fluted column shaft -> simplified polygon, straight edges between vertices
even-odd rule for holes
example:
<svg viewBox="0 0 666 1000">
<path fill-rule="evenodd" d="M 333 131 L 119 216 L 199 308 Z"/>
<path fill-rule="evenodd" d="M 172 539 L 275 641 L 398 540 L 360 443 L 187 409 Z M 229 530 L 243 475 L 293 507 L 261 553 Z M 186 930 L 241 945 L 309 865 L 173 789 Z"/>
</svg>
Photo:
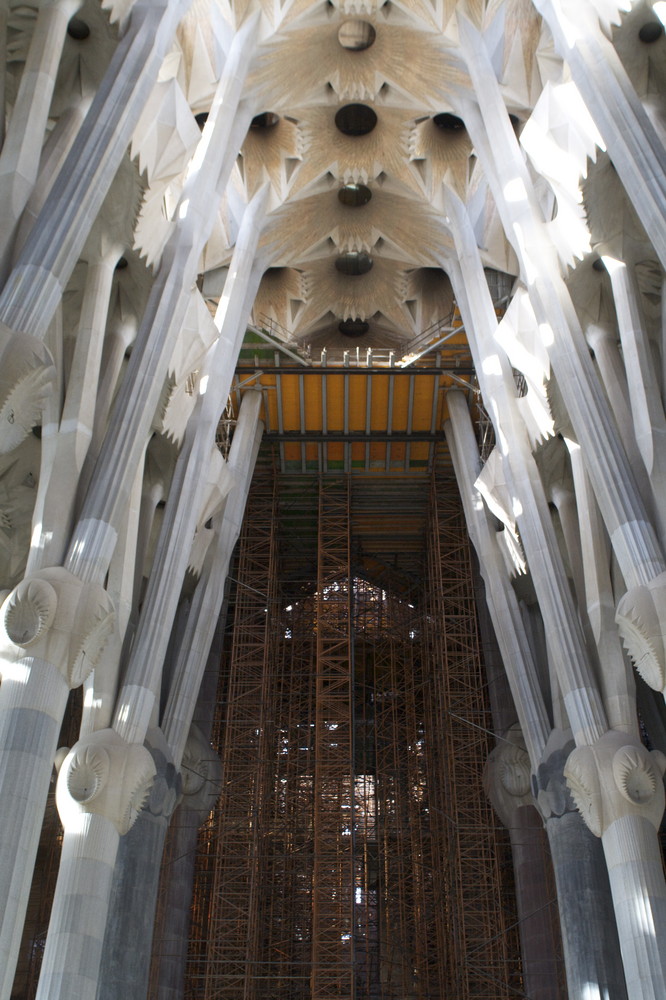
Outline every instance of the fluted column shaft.
<svg viewBox="0 0 666 1000">
<path fill-rule="evenodd" d="M 106 572 L 117 534 L 116 522 L 126 504 L 139 459 L 145 447 L 168 365 L 185 315 L 201 252 L 213 226 L 216 206 L 222 196 L 237 154 L 235 143 L 231 143 L 232 132 L 237 139 L 237 115 L 242 87 L 256 40 L 255 36 L 256 18 L 250 18 L 234 38 L 200 145 L 196 150 L 176 213 L 177 223 L 164 251 L 123 381 L 67 557 L 68 568 L 83 579 L 102 580 Z M 242 126 L 248 110 L 240 116 Z"/>
<path fill-rule="evenodd" d="M 36 1000 L 95 1000 L 97 984 L 97 969 L 99 965 L 105 929 L 108 900 L 120 835 L 112 821 L 93 812 L 83 815 L 75 814 L 70 818 L 64 817 L 64 835 L 58 882 L 59 889 L 54 898 Z M 69 943 L 72 936 L 81 943 L 75 956 L 70 953 Z M 70 960 L 65 967 L 58 959 L 62 951 L 68 951 Z"/>
<path fill-rule="evenodd" d="M 515 811 L 512 824 L 508 828 L 511 845 L 521 943 L 525 992 L 532 1000 L 563 1000 L 559 985 L 559 973 L 556 949 L 557 933 L 557 904 L 546 897 L 548 882 L 546 867 L 549 862 L 547 858 L 547 844 L 542 820 L 535 808 L 531 806 L 523 806 Z"/>
<path fill-rule="evenodd" d="M 638 816 L 623 816 L 612 822 L 602 836 L 603 844 L 614 902 L 629 997 L 653 998 L 659 1000 L 663 997 L 666 981 L 666 956 L 659 928 L 666 926 L 666 888 L 664 882 L 662 857 L 654 827 L 646 818 Z"/>
<path fill-rule="evenodd" d="M 567 753 L 545 757 L 550 727 L 539 691 L 537 674 L 529 646 L 523 637 L 523 627 L 515 594 L 507 577 L 480 497 L 474 486 L 475 473 L 479 463 L 478 452 L 465 397 L 461 391 L 453 390 L 447 394 L 450 417 L 446 430 L 472 541 L 476 549 L 488 594 L 488 603 L 528 749 L 533 772 L 539 774 L 547 799 L 539 804 L 548 818 L 546 823 L 558 887 L 558 900 L 570 997 L 583 998 L 585 987 L 598 982 L 612 987 L 609 996 L 621 1000 L 625 997 L 621 968 L 602 973 L 598 954 L 600 946 L 611 955 L 617 955 L 617 933 L 608 913 L 597 909 L 597 893 L 606 885 L 606 911 L 612 906 L 601 845 L 591 846 L 595 839 L 577 814 L 569 813 L 566 819 L 561 815 L 567 795 L 561 770 Z M 575 880 L 577 885 L 576 894 L 587 902 L 574 904 L 566 895 Z M 577 852 L 577 868 L 567 854 L 569 848 Z M 550 796 L 557 804 L 557 815 L 551 807 Z"/>
<path fill-rule="evenodd" d="M 43 337 L 128 145 L 133 131 L 154 83 L 176 27 L 189 5 L 189 0 L 146 0 L 133 5 L 129 25 L 118 46 L 87 115 L 39 215 L 39 225 L 34 226 L 0 298 L 0 321 L 13 330 L 26 331 L 39 338 Z"/>
<path fill-rule="evenodd" d="M 3 902 L 0 917 L 0 999 L 8 1000 L 11 993 L 42 823 L 61 723 L 69 692 L 69 686 L 59 670 L 50 663 L 26 656 L 4 665 L 0 693 L 0 800 L 4 803 L 0 844 L 0 898 Z"/>
<path fill-rule="evenodd" d="M 46 125 L 68 23 L 81 4 L 83 0 L 52 0 L 38 7 L 37 19 L 0 159 L 0 281 L 6 277 L 11 257 L 16 227 L 36 181 Z"/>
<path fill-rule="evenodd" d="M 95 407 L 95 392 L 98 382 L 112 282 L 119 249 L 107 248 L 107 252 L 89 262 L 74 353 L 64 405 L 54 441 L 44 440 L 51 427 L 43 433 L 44 447 L 48 446 L 52 453 L 49 459 L 49 469 L 42 469 L 33 519 L 33 531 L 26 572 L 33 572 L 44 566 L 57 565 L 62 562 L 71 531 L 79 478 L 92 436 Z"/>
<path fill-rule="evenodd" d="M 552 857 L 557 893 L 569 996 L 570 1000 L 584 1000 L 591 995 L 613 998 L 633 997 L 626 989 L 606 863 L 601 843 L 586 826 L 581 816 L 576 811 L 568 811 L 560 815 L 553 815 L 545 824 Z"/>
<path fill-rule="evenodd" d="M 113 873 L 113 879 L 101 961 L 97 1000 L 145 1000 L 150 968 L 150 956 L 160 871 L 165 839 L 171 816 L 181 794 L 181 781 L 160 730 L 150 730 L 146 743 L 156 767 L 157 773 L 146 804 L 131 829 L 121 838 Z"/>
<path fill-rule="evenodd" d="M 639 292 L 635 276 L 626 263 L 604 255 L 604 261 L 611 280 L 626 373 L 635 439 L 648 475 L 655 500 L 655 512 L 662 539 L 666 537 L 666 419 L 652 353 L 645 330 Z"/>
</svg>

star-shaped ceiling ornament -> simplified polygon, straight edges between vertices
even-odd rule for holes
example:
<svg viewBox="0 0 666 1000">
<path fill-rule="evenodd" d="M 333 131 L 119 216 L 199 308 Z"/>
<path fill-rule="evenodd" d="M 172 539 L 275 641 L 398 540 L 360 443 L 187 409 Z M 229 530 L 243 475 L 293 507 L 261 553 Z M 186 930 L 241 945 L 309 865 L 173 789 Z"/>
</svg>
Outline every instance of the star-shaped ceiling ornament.
<svg viewBox="0 0 666 1000">
<path fill-rule="evenodd" d="M 408 341 L 415 333 L 413 318 L 397 293 L 404 284 L 404 268 L 394 262 L 375 258 L 371 270 L 364 274 L 350 276 L 337 270 L 334 258 L 312 262 L 304 272 L 308 287 L 308 298 L 295 323 L 292 332 L 297 339 L 304 339 L 319 326 L 321 319 L 331 312 L 338 320 L 353 319 L 368 320 L 380 311 L 394 331 Z"/>
<path fill-rule="evenodd" d="M 341 101 L 363 101 L 386 100 L 387 90 L 402 107 L 416 109 L 430 108 L 436 112 L 453 87 L 464 85 L 465 74 L 446 39 L 429 31 L 417 30 L 413 25 L 378 23 L 371 26 L 375 31 L 373 44 L 361 51 L 345 48 L 339 42 L 339 34 L 347 22 L 342 18 L 323 25 L 316 24 L 281 33 L 268 43 L 257 69 L 251 78 L 251 85 L 272 102 L 271 109 L 278 112 L 297 106 L 302 108 L 330 99 L 331 90 Z"/>
</svg>

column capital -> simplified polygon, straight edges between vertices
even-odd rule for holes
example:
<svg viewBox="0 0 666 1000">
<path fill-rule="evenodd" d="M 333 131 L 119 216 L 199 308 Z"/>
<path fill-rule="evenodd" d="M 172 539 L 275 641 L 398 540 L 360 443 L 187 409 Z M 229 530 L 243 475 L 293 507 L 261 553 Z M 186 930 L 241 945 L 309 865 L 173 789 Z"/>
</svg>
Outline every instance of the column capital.
<svg viewBox="0 0 666 1000">
<path fill-rule="evenodd" d="M 129 831 L 147 800 L 157 771 L 151 753 L 143 746 L 128 743 L 111 728 L 95 732 L 79 740 L 69 752 L 60 770 L 56 791 L 56 802 L 60 816 L 66 829 L 77 815 L 94 814 L 109 820 L 121 836 Z"/>
<path fill-rule="evenodd" d="M 531 765 L 519 724 L 515 724 L 505 733 L 502 741 L 490 753 L 484 769 L 484 788 L 491 803 L 504 826 L 509 829 L 515 825 L 515 813 L 518 808 L 535 804 L 531 789 Z"/>
<path fill-rule="evenodd" d="M 83 583 L 62 567 L 50 567 L 28 576 L 11 591 L 0 609 L 0 648 L 9 662 L 28 656 L 53 664 L 61 673 L 71 689 L 80 686 L 98 663 L 114 628 L 115 612 L 111 598 L 101 586 Z"/>
<path fill-rule="evenodd" d="M 565 762 L 564 775 L 576 805 L 589 829 L 597 836 L 602 836 L 614 821 L 624 816 L 640 816 L 645 818 L 658 830 L 664 810 L 665 795 L 662 777 L 666 766 L 666 756 L 659 751 L 651 751 L 624 732 L 609 730 L 594 745 L 577 747 Z"/>
<path fill-rule="evenodd" d="M 625 593 L 618 603 L 615 618 L 622 641 L 636 669 L 650 687 L 661 692 L 666 692 L 666 572 L 662 572 L 646 584 L 633 587 Z"/>
</svg>

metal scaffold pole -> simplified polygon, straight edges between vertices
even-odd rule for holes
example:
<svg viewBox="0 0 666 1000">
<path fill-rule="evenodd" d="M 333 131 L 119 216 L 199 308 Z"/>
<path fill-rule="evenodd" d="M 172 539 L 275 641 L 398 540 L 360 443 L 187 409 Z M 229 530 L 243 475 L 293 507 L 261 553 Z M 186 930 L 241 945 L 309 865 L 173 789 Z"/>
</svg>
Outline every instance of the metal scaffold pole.
<svg viewBox="0 0 666 1000">
<path fill-rule="evenodd" d="M 277 592 L 275 520 L 274 513 L 275 495 L 273 482 L 257 481 L 250 495 L 240 549 L 233 638 L 226 691 L 226 709 L 221 727 L 222 790 L 217 815 L 217 852 L 214 866 L 205 973 L 205 996 L 230 1000 L 254 1000 L 263 957 L 261 931 L 265 898 L 263 888 L 269 857 L 270 804 L 274 785 L 275 707 L 273 703 L 279 634 L 275 627 Z"/>
<path fill-rule="evenodd" d="M 353 778 L 352 666 L 351 643 L 350 504 L 350 482 L 322 479 L 319 484 L 318 563 L 316 613 L 317 628 L 315 730 L 315 794 L 314 817 L 315 854 L 312 893 L 312 968 L 311 992 L 313 1000 L 351 1000 L 354 996 L 354 934 L 353 911 L 354 860 L 352 792 Z"/>
</svg>

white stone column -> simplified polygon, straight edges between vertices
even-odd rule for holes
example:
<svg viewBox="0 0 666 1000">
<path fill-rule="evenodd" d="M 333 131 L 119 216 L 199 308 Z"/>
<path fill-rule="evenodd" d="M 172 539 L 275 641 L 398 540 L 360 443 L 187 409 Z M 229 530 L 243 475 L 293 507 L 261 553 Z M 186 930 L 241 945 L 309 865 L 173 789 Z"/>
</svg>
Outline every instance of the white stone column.
<svg viewBox="0 0 666 1000">
<path fill-rule="evenodd" d="M 547 490 L 550 501 L 555 509 L 559 522 L 564 542 L 565 554 L 570 568 L 574 591 L 579 607 L 585 607 L 584 601 L 580 600 L 584 594 L 584 571 L 581 550 L 581 541 L 579 533 L 576 500 L 573 490 L 565 486 L 560 482 L 550 483 Z"/>
<path fill-rule="evenodd" d="M 632 85 L 613 45 L 602 29 L 597 12 L 588 0 L 533 0 L 535 6 L 548 25 L 553 35 L 556 49 L 565 61 L 599 131 L 624 187 L 665 269 L 666 261 L 666 152 L 659 136 Z"/>
<path fill-rule="evenodd" d="M 39 5 L 31 41 L 0 157 L 0 282 L 6 278 L 10 262 L 18 222 L 36 181 L 48 115 L 69 20 L 81 6 L 82 0 L 49 0 Z"/>
<path fill-rule="evenodd" d="M 84 587 L 63 569 L 49 569 L 25 579 L 10 593 L 0 612 L 2 626 L 1 649 L 2 683 L 0 687 L 0 790 L 4 802 L 11 803 L 0 815 L 0 888 L 4 904 L 0 916 L 0 997 L 5 1000 L 10 994 L 44 810 L 62 717 L 70 688 L 78 686 L 97 663 L 113 627 L 113 609 L 102 587 Z"/>
<path fill-rule="evenodd" d="M 4 65 L 0 68 L 0 144 L 4 143 L 5 133 L 6 103 L 6 69 Z M 4 52 L 6 50 L 7 38 L 8 5 L 5 3 L 0 6 L 0 44 Z"/>
<path fill-rule="evenodd" d="M 264 187 L 248 205 L 240 229 L 225 288 L 218 311 L 222 316 L 220 335 L 211 361 L 206 392 L 199 398 L 174 472 L 150 579 L 126 674 L 126 693 L 121 695 L 114 725 L 131 742 L 141 740 L 148 725 L 160 686 L 160 677 L 167 640 L 163 623 L 172 620 L 178 599 L 178 591 L 173 581 L 183 579 L 202 498 L 200 488 L 203 482 L 220 415 L 226 403 L 237 358 L 244 336 L 251 303 L 254 299 L 264 268 L 263 263 L 254 259 L 269 191 Z"/>
<path fill-rule="evenodd" d="M 247 208 L 239 233 L 223 309 L 224 321 L 209 378 L 211 382 L 210 394 L 203 395 L 191 418 L 191 429 L 177 463 L 151 577 L 124 682 L 117 699 L 112 728 L 82 738 L 72 750 L 59 779 L 59 807 L 65 828 L 72 797 L 85 809 L 103 813 L 124 834 L 135 820 L 133 786 L 113 792 L 113 784 L 100 786 L 104 795 L 76 799 L 73 774 L 88 767 L 88 759 L 108 755 L 122 775 L 135 766 L 131 761 L 150 759 L 150 780 L 156 771 L 143 743 L 159 697 L 162 667 L 169 637 L 165 623 L 173 620 L 190 549 L 201 498 L 197 504 L 197 489 L 205 479 L 204 472 L 220 413 L 225 405 L 250 306 L 264 268 L 254 260 L 268 192 L 263 188 Z M 82 957 L 87 948 L 85 928 L 67 925 L 65 936 L 56 920 L 49 926 L 59 944 L 50 949 L 48 942 L 38 996 L 71 1000 L 67 990 L 73 976 L 82 975 Z M 75 542 L 72 563 L 84 569 L 88 580 L 105 564 L 110 549 L 108 523 L 96 523 L 86 539 L 85 531 Z M 55 899 L 69 899 L 69 906 L 84 910 L 88 903 L 88 891 L 74 864 L 63 869 L 58 879 Z M 96 855 L 97 844 L 94 839 L 88 849 L 84 834 L 77 842 L 77 850 L 85 852 L 88 881 L 106 885 L 106 869 L 115 858 L 116 842 L 113 854 Z M 95 1000 L 101 951 L 93 948 L 76 996 L 82 1000 Z M 110 886 L 97 895 L 95 905 L 101 916 L 109 903 Z M 93 555 L 78 557 L 75 546 L 93 538 Z M 143 765 L 139 769 L 144 778 L 147 772 Z"/>
<path fill-rule="evenodd" d="M 666 539 L 666 419 L 653 357 L 645 330 L 639 290 L 632 270 L 624 262 L 604 254 L 603 260 L 611 281 L 626 373 L 635 439 L 648 475 L 655 500 L 655 510 L 662 539 Z"/>
<path fill-rule="evenodd" d="M 228 567 L 241 526 L 243 513 L 262 432 L 259 416 L 261 393 L 250 389 L 244 396 L 229 456 L 229 467 L 236 481 L 219 516 L 215 548 L 196 587 L 181 637 L 161 733 L 149 730 L 149 742 L 155 745 L 151 751 L 158 771 L 158 787 L 153 787 L 146 807 L 127 837 L 121 840 L 119 858 L 120 870 L 115 873 L 110 916 L 104 948 L 103 973 L 97 1000 L 114 1000 L 119 991 L 129 1000 L 145 997 L 149 967 L 155 909 L 164 841 L 175 798 L 165 795 L 171 769 L 175 773 L 181 764 L 191 730 L 192 717 L 223 598 Z M 192 808 L 195 787 L 198 792 L 205 783 L 192 769 L 192 759 L 184 762 L 183 781 Z"/>
<path fill-rule="evenodd" d="M 92 437 L 88 457 L 88 463 L 96 461 L 106 431 L 114 394 L 118 386 L 118 381 L 127 350 L 133 343 L 137 335 L 138 321 L 136 316 L 129 314 L 113 316 L 108 325 L 103 349 L 100 381 L 98 385 L 95 403 L 95 412 Z M 92 471 L 85 468 L 81 478 L 89 482 Z"/>
<path fill-rule="evenodd" d="M 219 519 L 216 538 L 209 553 L 202 577 L 196 587 L 176 661 L 162 724 L 165 736 L 172 751 L 176 767 L 180 765 L 193 718 L 195 706 L 223 600 L 229 564 L 241 529 L 245 507 L 263 430 L 263 425 L 259 418 L 261 395 L 257 390 L 248 390 L 244 396 L 228 459 L 229 468 L 234 477 L 234 484 L 225 502 L 224 510 Z"/>
<path fill-rule="evenodd" d="M 39 162 L 39 173 L 19 222 L 13 248 L 12 263 L 17 259 L 28 235 L 33 226 L 57 175 L 80 129 L 95 93 L 90 92 L 85 94 L 75 93 L 71 95 L 72 103 L 62 114 L 44 144 Z"/>
<path fill-rule="evenodd" d="M 66 757 L 59 774 L 56 796 L 58 808 L 64 828 L 63 849 L 37 994 L 38 1000 L 95 1000 L 114 867 L 120 836 L 128 832 L 147 798 L 155 775 L 155 764 L 145 747 L 128 745 L 112 730 L 101 730 L 79 741 Z"/>
<path fill-rule="evenodd" d="M 576 494 L 576 506 L 579 525 L 578 538 L 583 570 L 583 591 L 579 597 L 579 607 L 586 616 L 598 659 L 597 673 L 610 728 L 627 732 L 635 738 L 639 737 L 636 712 L 635 683 L 631 666 L 623 650 L 614 624 L 615 604 L 610 574 L 611 554 L 610 545 L 589 480 L 581 450 L 575 441 L 564 439 L 569 452 Z"/>
<path fill-rule="evenodd" d="M 485 584 L 488 607 L 526 745 L 534 767 L 540 760 L 551 729 L 546 707 L 516 596 L 509 579 L 482 499 L 475 485 L 481 464 L 465 396 L 461 390 L 451 390 L 446 394 L 450 418 L 445 424 L 445 431 L 464 508 L 467 527 L 479 561 L 480 571 Z"/>
<path fill-rule="evenodd" d="M 651 516 L 654 512 L 654 503 L 649 503 L 651 496 L 651 489 L 646 469 L 642 460 L 635 437 L 631 413 L 631 405 L 624 363 L 618 348 L 618 335 L 616 330 L 600 324 L 586 326 L 585 334 L 587 342 L 594 353 L 594 359 L 613 413 L 620 437 L 638 487 L 640 494 L 647 503 Z"/>
<path fill-rule="evenodd" d="M 584 637 L 557 543 L 542 483 L 530 447 L 524 422 L 517 411 L 515 386 L 512 370 L 502 349 L 494 338 L 497 322 L 473 232 L 463 204 L 449 193 L 446 208 L 458 258 L 445 263 L 463 319 L 483 397 L 494 425 L 515 516 L 544 620 L 549 654 L 555 668 L 576 743 L 592 743 L 608 728 L 605 713 L 588 660 Z"/>
<path fill-rule="evenodd" d="M 502 377 L 508 363 L 499 346 L 493 343 L 493 328 L 496 323 L 472 230 L 460 201 L 449 195 L 447 206 L 459 261 L 450 262 L 449 273 L 465 325 L 481 389 L 492 416 L 507 468 L 514 480 L 508 484 L 521 511 L 515 514 L 544 620 L 549 651 L 555 667 L 576 745 L 564 772 L 586 824 L 597 837 L 616 819 L 627 816 L 613 754 L 617 749 L 625 773 L 635 776 L 653 766 L 635 735 L 609 731 L 606 713 L 589 664 L 577 613 L 558 555 L 542 487 L 518 419 L 513 419 L 516 396 L 507 390 L 511 369 Z M 628 840 L 624 858 L 609 857 L 625 879 L 622 891 L 619 877 L 610 881 L 618 927 L 623 926 L 627 892 L 650 915 L 641 928 L 633 927 L 633 936 L 621 938 L 623 961 L 632 1000 L 654 1000 L 663 994 L 665 980 L 660 963 L 652 960 L 659 949 L 666 951 L 666 924 L 659 900 L 666 894 L 662 873 L 660 882 L 654 878 L 652 859 L 658 847 L 655 829 L 654 842 L 643 862 L 633 863 L 636 847 Z M 641 792 L 629 812 L 633 819 L 623 821 L 628 828 L 641 827 L 663 813 L 664 796 L 663 783 L 657 780 L 649 795 Z M 644 953 L 651 958 L 639 984 L 632 970 L 641 965 Z M 566 653 L 577 660 L 574 671 L 566 660 Z M 585 795 L 589 795 L 592 806 L 587 808 Z M 637 761 L 632 771 L 627 761 Z M 634 794 L 631 787 L 624 800 Z M 603 815 L 599 821 L 595 809 Z"/>
<path fill-rule="evenodd" d="M 629 592 L 617 607 L 617 619 L 622 636 L 635 662 L 650 661 L 645 673 L 652 674 L 651 685 L 662 691 L 666 685 L 666 652 L 662 643 L 666 632 L 666 563 L 615 428 L 611 412 L 593 366 L 583 332 L 561 274 L 556 254 L 546 231 L 533 186 L 502 99 L 499 87 L 481 36 L 464 16 L 458 15 L 461 47 L 476 93 L 484 96 L 480 105 L 462 97 L 460 105 L 477 154 L 482 163 L 505 230 L 516 251 L 533 307 L 573 429 L 584 454 L 588 472 L 616 555 Z M 653 638 L 655 628 L 660 641 L 656 653 Z M 649 634 L 644 626 L 649 617 Z"/>
<path fill-rule="evenodd" d="M 59 565 L 63 560 L 71 532 L 80 475 L 92 436 L 96 394 L 114 269 L 121 247 L 108 245 L 102 236 L 98 253 L 88 263 L 84 293 L 71 368 L 63 407 L 56 433 L 56 441 L 48 443 L 53 452 L 48 461 L 48 469 L 42 468 L 33 518 L 33 529 L 26 573 L 34 572 L 44 566 Z M 48 431 L 44 429 L 43 440 Z"/>
<path fill-rule="evenodd" d="M 118 403 L 119 417 L 107 438 L 108 450 L 98 466 L 99 476 L 93 477 L 88 505 L 73 535 L 67 561 L 72 572 L 45 570 L 38 577 L 58 572 L 79 592 L 71 595 L 70 617 L 76 638 L 78 615 L 85 619 L 88 598 L 95 599 L 111 619 L 111 610 L 101 589 L 118 536 L 117 519 L 124 516 L 143 451 L 179 323 L 177 307 L 181 301 L 183 314 L 188 299 L 184 294 L 194 280 L 198 258 L 213 223 L 215 207 L 236 156 L 236 149 L 228 148 L 227 139 L 238 123 L 233 119 L 248 63 L 248 52 L 255 42 L 256 19 L 250 19 L 236 38 L 222 78 L 194 174 L 186 184 L 181 205 L 187 204 L 163 263 L 143 325 L 145 336 L 136 347 L 123 386 L 126 397 Z M 27 833 L 24 842 L 16 836 L 6 837 L 0 834 L 0 863 L 10 871 L 25 854 L 25 845 L 30 842 Z M 22 364 L 29 366 L 34 347 L 42 345 L 33 338 L 19 339 L 11 344 L 12 374 Z M 42 788 L 41 772 L 50 773 L 52 762 L 45 757 L 35 761 L 29 781 L 36 788 Z M 71 681 L 71 687 L 81 683 L 92 666 L 89 657 L 97 651 L 92 639 L 83 650 L 86 668 Z M 63 651 L 56 647 L 45 659 L 57 669 L 63 669 Z M 35 742 L 48 720 L 33 714 Z M 25 817 L 24 829 L 40 823 L 42 816 L 34 811 Z M 2 410 L 11 428 L 16 423 L 11 406 Z M 8 905 L 2 918 L 14 925 L 13 907 Z M 141 46 L 152 51 L 159 39 L 143 39 Z M 24 709 L 30 709 L 29 690 L 25 691 Z M 33 270 L 32 279 L 38 283 L 43 275 Z M 8 371 L 0 366 L 0 384 Z M 0 716 L 3 710 L 3 693 L 0 687 Z M 24 861 L 30 869 L 34 863 L 34 856 Z M 5 816 L 3 824 L 10 824 L 10 816 Z M 126 83 L 133 88 L 134 76 Z M 216 115 L 223 103 L 223 113 Z"/>
<path fill-rule="evenodd" d="M 8 369 L 12 356 L 21 351 L 24 356 L 23 369 L 37 380 L 42 372 L 48 380 L 49 356 L 31 338 L 41 341 L 50 323 L 65 287 L 128 145 L 136 123 L 154 84 L 177 25 L 191 0 L 147 0 L 133 5 L 129 26 L 120 42 L 90 109 L 40 212 L 39 225 L 33 226 L 10 278 L 0 294 L 0 371 Z M 20 393 L 11 406 L 6 407 L 0 384 L 0 450 L 10 450 L 17 444 Z M 15 393 L 20 390 L 21 381 L 12 384 Z"/>
<path fill-rule="evenodd" d="M 505 823 L 510 821 L 509 790 L 515 798 L 514 809 L 528 804 L 527 789 L 522 783 L 522 798 L 518 795 L 519 777 L 533 771 L 537 788 L 542 787 L 538 802 L 550 843 L 558 892 L 558 901 L 569 992 L 572 997 L 582 997 L 586 988 L 597 987 L 615 1000 L 626 997 L 621 966 L 617 960 L 618 948 L 616 927 L 609 915 L 611 899 L 601 846 L 568 804 L 562 769 L 568 753 L 555 753 L 552 748 L 551 727 L 540 691 L 536 667 L 525 636 L 518 604 L 495 540 L 487 512 L 474 484 L 479 466 L 478 450 L 464 394 L 459 389 L 447 392 L 450 419 L 445 428 L 464 507 L 470 537 L 475 548 L 486 587 L 489 608 L 512 691 L 528 751 L 521 762 L 518 742 L 512 739 L 508 748 L 503 742 L 496 752 L 498 758 L 510 755 L 513 778 L 509 775 L 510 788 L 494 788 L 491 800 Z"/>
<path fill-rule="evenodd" d="M 666 887 L 657 833 L 664 810 L 664 786 L 662 777 L 666 766 L 666 757 L 659 751 L 650 751 L 635 741 L 630 741 L 625 733 L 610 731 L 592 747 L 577 747 L 568 758 L 564 773 L 577 806 L 591 831 L 601 838 L 607 862 L 629 997 L 633 1000 L 662 1000 L 666 987 Z"/>
<path fill-rule="evenodd" d="M 234 39 L 200 145 L 195 153 L 176 213 L 176 226 L 163 254 L 107 431 L 68 554 L 67 565 L 75 574 L 91 579 L 103 579 L 117 533 L 116 522 L 125 507 L 138 462 L 146 444 L 170 358 L 185 315 L 200 256 L 213 226 L 217 207 L 237 155 L 237 149 L 228 143 L 232 132 L 237 135 L 238 123 L 235 117 L 251 52 L 256 42 L 256 17 L 251 17 Z M 246 108 L 241 118 L 251 114 Z"/>
</svg>

